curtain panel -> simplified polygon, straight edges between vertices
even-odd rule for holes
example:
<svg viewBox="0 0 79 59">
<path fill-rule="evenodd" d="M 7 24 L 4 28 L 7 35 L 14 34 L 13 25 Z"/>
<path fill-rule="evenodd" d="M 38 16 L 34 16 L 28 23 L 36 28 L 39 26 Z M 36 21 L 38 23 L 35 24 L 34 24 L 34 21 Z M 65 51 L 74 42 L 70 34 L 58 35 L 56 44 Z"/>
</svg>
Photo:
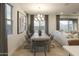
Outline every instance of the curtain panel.
<svg viewBox="0 0 79 59">
<path fill-rule="evenodd" d="M 30 15 L 30 33 L 32 33 L 33 35 L 34 31 L 34 15 Z"/>
<path fill-rule="evenodd" d="M 48 34 L 48 15 L 45 15 L 45 33 Z"/>
<path fill-rule="evenodd" d="M 59 23 L 60 19 L 60 15 L 56 15 L 56 30 L 59 30 L 60 29 L 59 25 L 61 25 Z"/>
</svg>

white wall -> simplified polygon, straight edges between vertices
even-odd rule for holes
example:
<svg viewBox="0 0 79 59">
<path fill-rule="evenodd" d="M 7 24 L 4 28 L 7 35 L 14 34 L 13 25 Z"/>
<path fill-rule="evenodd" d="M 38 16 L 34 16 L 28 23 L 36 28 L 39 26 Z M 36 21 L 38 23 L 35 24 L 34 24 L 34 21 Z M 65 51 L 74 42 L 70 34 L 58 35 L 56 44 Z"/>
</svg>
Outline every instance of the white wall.
<svg viewBox="0 0 79 59">
<path fill-rule="evenodd" d="M 79 31 L 79 15 L 78 17 L 78 33 Z"/>
<path fill-rule="evenodd" d="M 29 13 L 28 20 L 28 24 L 30 24 L 30 15 Z"/>
<path fill-rule="evenodd" d="M 51 32 L 56 31 L 56 15 L 49 15 L 49 22 L 48 20 L 49 24 L 49 33 L 53 33 Z"/>
<path fill-rule="evenodd" d="M 13 6 L 13 15 L 12 13 L 13 17 L 12 19 L 13 21 L 13 34 L 9 35 L 8 36 L 8 55 L 12 55 L 12 54 L 18 47 L 22 45 L 25 40 L 24 36 L 25 34 L 25 32 L 21 33 L 22 34 L 17 34 L 17 11 L 19 11 L 25 14 L 23 11 L 25 11 L 21 9 L 20 6 L 16 5 L 17 4 L 12 4 Z"/>
</svg>

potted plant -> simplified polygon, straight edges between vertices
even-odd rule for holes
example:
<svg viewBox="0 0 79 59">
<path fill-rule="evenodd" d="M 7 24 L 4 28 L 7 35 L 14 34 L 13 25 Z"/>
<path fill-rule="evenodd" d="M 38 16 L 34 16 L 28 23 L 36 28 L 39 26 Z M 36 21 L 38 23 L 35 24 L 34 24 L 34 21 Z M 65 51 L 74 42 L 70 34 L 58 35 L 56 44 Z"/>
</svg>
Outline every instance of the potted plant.
<svg viewBox="0 0 79 59">
<path fill-rule="evenodd" d="M 40 29 L 38 32 L 38 33 L 40 37 L 42 33 Z"/>
</svg>

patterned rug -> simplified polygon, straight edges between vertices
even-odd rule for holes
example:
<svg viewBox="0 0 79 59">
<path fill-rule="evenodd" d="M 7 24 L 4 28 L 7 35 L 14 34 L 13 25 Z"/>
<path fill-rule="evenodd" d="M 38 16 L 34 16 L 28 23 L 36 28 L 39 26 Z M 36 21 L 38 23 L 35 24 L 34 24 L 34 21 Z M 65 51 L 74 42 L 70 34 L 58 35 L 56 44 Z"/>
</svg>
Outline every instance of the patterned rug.
<svg viewBox="0 0 79 59">
<path fill-rule="evenodd" d="M 51 47 L 49 52 L 47 52 L 47 56 L 65 56 L 69 55 L 58 43 L 54 40 L 52 40 L 51 43 L 50 47 Z M 12 54 L 14 56 L 33 56 L 33 53 L 31 49 L 29 44 L 26 42 L 24 42 L 23 45 Z M 37 51 L 36 56 L 45 56 L 44 53 L 45 52 L 40 51 L 42 52 L 38 52 Z"/>
<path fill-rule="evenodd" d="M 50 47 L 52 48 L 57 47 L 61 47 L 59 43 L 58 45 L 58 42 L 54 40 L 52 40 L 51 43 Z M 31 47 L 32 46 L 28 44 L 30 43 L 24 42 L 24 43 L 22 47 L 22 48 L 26 49 L 30 49 Z"/>
</svg>

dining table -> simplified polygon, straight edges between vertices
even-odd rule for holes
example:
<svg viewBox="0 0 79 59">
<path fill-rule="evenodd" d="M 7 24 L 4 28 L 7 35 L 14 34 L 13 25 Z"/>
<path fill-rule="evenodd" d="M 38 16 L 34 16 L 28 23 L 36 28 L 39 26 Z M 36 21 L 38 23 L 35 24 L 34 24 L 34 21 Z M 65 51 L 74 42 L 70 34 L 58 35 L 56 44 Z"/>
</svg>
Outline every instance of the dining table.
<svg viewBox="0 0 79 59">
<path fill-rule="evenodd" d="M 31 44 L 34 40 L 35 42 L 42 41 L 46 41 L 47 39 L 48 43 L 48 47 L 47 48 L 49 52 L 50 50 L 50 40 L 51 42 L 50 35 L 49 37 L 46 33 L 42 33 L 39 37 L 39 34 L 38 33 L 34 33 L 31 38 Z M 32 45 L 33 45 L 33 44 L 32 43 Z"/>
<path fill-rule="evenodd" d="M 49 40 L 50 39 L 50 35 L 49 37 L 46 33 L 42 33 L 39 37 L 39 34 L 38 33 L 34 33 L 31 38 L 31 40 Z"/>
</svg>

